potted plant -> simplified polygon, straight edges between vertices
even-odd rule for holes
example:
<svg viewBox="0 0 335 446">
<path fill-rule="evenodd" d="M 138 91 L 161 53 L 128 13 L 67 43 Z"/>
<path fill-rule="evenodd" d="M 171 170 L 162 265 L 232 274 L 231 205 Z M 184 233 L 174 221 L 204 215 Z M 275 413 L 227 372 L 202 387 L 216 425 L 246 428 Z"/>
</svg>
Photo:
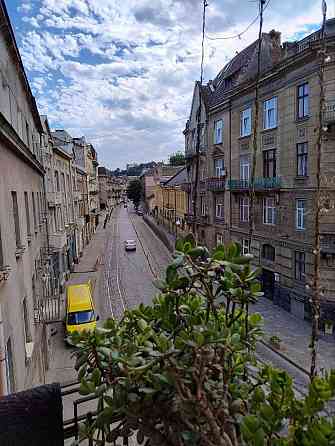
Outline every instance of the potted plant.
<svg viewBox="0 0 335 446">
<path fill-rule="evenodd" d="M 280 349 L 281 347 L 281 341 L 282 341 L 278 336 L 274 335 L 270 337 L 270 342 L 273 347 L 277 349 Z"/>
<path fill-rule="evenodd" d="M 332 335 L 333 333 L 333 328 L 334 322 L 331 320 L 326 319 L 325 321 L 324 319 L 324 326 L 325 334 Z"/>
</svg>

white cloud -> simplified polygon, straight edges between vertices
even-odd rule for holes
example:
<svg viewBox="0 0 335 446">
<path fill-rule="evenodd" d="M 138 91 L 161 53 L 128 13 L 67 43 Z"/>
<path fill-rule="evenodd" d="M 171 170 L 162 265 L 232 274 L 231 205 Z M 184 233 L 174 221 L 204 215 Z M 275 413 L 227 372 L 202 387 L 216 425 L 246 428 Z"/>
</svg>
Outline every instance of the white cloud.
<svg viewBox="0 0 335 446">
<path fill-rule="evenodd" d="M 40 0 L 33 16 L 29 14 L 30 9 L 25 6 L 26 21 L 33 27 L 27 34 L 21 36 L 21 47 L 23 59 L 28 71 L 33 72 L 32 84 L 41 112 L 48 114 L 52 125 L 62 125 L 76 136 L 86 134 L 96 144 L 101 162 L 114 167 L 123 166 L 129 161 L 141 161 L 166 158 L 169 153 L 183 147 L 182 131 L 188 114 L 193 91 L 194 82 L 199 76 L 201 32 L 201 1 L 195 0 Z M 320 7 L 312 0 L 297 0 L 293 3 L 289 0 L 272 0 L 265 12 L 264 32 L 274 28 L 281 31 L 283 40 L 290 38 L 297 32 L 307 32 L 320 18 Z M 246 0 L 230 0 L 211 0 L 207 9 L 207 32 L 211 37 L 240 33 L 257 14 L 257 3 Z M 257 26 L 253 26 L 241 39 L 205 41 L 205 79 L 213 78 L 232 56 L 257 38 Z M 47 75 L 49 82 L 43 82 Z"/>
</svg>

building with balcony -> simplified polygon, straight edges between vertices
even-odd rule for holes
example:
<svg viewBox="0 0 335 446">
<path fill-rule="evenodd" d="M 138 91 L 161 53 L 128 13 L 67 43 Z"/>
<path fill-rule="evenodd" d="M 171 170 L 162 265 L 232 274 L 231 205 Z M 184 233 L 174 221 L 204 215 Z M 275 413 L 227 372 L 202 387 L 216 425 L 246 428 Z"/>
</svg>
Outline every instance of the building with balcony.
<svg viewBox="0 0 335 446">
<path fill-rule="evenodd" d="M 43 383 L 49 360 L 49 326 L 44 323 L 45 319 L 40 317 L 39 309 L 50 296 L 52 291 L 51 274 L 48 249 L 44 199 L 45 198 L 43 161 L 40 140 L 43 130 L 37 107 L 26 76 L 4 2 L 0 0 L 0 184 L 0 358 L 0 395 L 17 391 Z"/>
<path fill-rule="evenodd" d="M 311 312 L 309 301 L 311 292 L 309 285 L 313 277 L 314 256 L 313 252 L 317 162 L 316 155 L 320 106 L 319 64 L 320 60 L 320 30 L 300 41 L 281 43 L 280 33 L 272 31 L 262 35 L 261 56 L 261 70 L 259 86 L 259 113 L 255 158 L 253 141 L 255 104 L 255 79 L 257 71 L 258 40 L 235 56 L 206 87 L 200 88 L 206 92 L 202 105 L 206 113 L 201 122 L 207 124 L 207 152 L 194 158 L 194 134 L 197 128 L 193 101 L 190 118 L 185 127 L 185 153 L 192 161 L 189 165 L 189 180 L 183 187 L 189 191 L 189 215 L 192 216 L 195 179 L 195 168 L 198 162 L 198 189 L 196 204 L 197 213 L 192 218 L 198 240 L 211 247 L 234 239 L 241 244 L 244 253 L 251 252 L 254 257 L 254 263 L 261 268 L 263 287 L 266 297 L 301 318 L 309 319 Z M 321 249 L 322 319 L 335 319 L 335 184 L 333 180 L 335 173 L 335 18 L 326 22 L 325 99 L 322 114 L 321 197 Z M 250 222 L 250 195 L 254 196 L 254 214 Z M 197 83 L 193 96 L 197 97 L 200 86 Z M 255 163 L 255 174 L 252 182 L 253 159 Z M 200 223 L 199 217 L 207 215 L 206 219 Z M 250 246 L 250 226 L 252 226 L 252 237 Z"/>
</svg>

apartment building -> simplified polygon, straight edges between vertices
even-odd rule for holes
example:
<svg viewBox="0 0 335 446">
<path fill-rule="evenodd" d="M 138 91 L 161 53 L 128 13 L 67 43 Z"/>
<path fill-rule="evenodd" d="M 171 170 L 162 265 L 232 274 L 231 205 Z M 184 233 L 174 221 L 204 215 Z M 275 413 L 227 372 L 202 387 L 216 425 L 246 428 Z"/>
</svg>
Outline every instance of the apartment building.
<svg viewBox="0 0 335 446">
<path fill-rule="evenodd" d="M 185 236 L 189 231 L 189 227 L 187 221 L 187 203 L 188 197 L 186 192 L 180 187 L 187 182 L 187 174 L 186 167 L 182 167 L 176 174 L 166 181 L 156 185 L 154 192 L 155 199 L 152 214 L 158 223 L 163 225 L 170 233 L 174 234 L 176 238 Z"/>
<path fill-rule="evenodd" d="M 198 182 L 197 219 L 205 215 L 202 225 L 197 224 L 197 237 L 211 247 L 229 240 L 239 240 L 244 253 L 251 252 L 255 262 L 262 270 L 261 278 L 265 295 L 275 303 L 301 318 L 309 319 L 311 312 L 309 300 L 314 261 L 313 247 L 315 227 L 317 155 L 320 103 L 319 67 L 320 55 L 320 30 L 299 41 L 280 43 L 280 33 L 272 31 L 262 35 L 261 64 L 261 73 L 259 93 L 259 114 L 254 188 L 255 192 L 254 220 L 250 222 L 250 181 L 253 157 L 253 128 L 255 108 L 255 77 L 257 70 L 257 41 L 252 44 L 232 59 L 211 83 L 205 87 L 207 112 L 206 116 L 207 128 L 207 145 L 204 156 L 207 172 L 204 183 Z M 325 90 L 325 109 L 321 110 L 323 122 L 321 170 L 322 176 L 321 230 L 322 238 L 321 272 L 322 292 L 322 320 L 335 320 L 335 224 L 334 201 L 335 145 L 335 18 L 326 23 Z M 186 155 L 194 153 L 191 128 L 195 129 L 193 105 L 190 117 L 185 129 L 185 147 Z M 188 164 L 191 181 L 185 185 L 185 189 L 194 187 L 195 166 L 193 161 Z M 252 243 L 249 247 L 250 223 L 253 227 Z M 201 192 L 202 184 L 205 190 Z"/>
<path fill-rule="evenodd" d="M 0 0 L 0 183 L 0 357 L 0 395 L 23 389 L 43 382 L 48 363 L 48 327 L 45 323 L 44 305 L 50 296 L 52 274 L 49 262 L 44 200 L 44 170 L 42 165 L 41 142 L 42 127 L 36 104 L 28 83 L 4 2 Z"/>
</svg>

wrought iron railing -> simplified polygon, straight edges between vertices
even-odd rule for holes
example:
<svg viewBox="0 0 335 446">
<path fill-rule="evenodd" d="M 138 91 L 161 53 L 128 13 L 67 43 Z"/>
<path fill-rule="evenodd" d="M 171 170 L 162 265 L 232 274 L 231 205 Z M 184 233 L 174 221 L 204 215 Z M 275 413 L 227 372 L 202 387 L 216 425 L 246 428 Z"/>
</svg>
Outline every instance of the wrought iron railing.
<svg viewBox="0 0 335 446">
<path fill-rule="evenodd" d="M 207 190 L 214 192 L 224 191 L 225 190 L 226 182 L 225 178 L 223 177 L 213 177 L 207 179 Z"/>
<path fill-rule="evenodd" d="M 272 190 L 281 188 L 281 178 L 279 177 L 265 178 L 267 177 L 257 177 L 254 181 L 254 187 L 256 191 L 265 190 Z M 228 183 L 230 190 L 248 190 L 251 186 L 251 180 L 233 180 L 229 180 Z"/>
<path fill-rule="evenodd" d="M 333 100 L 326 100 L 324 105 L 323 116 L 323 121 L 326 123 L 335 123 L 335 99 Z"/>
</svg>

